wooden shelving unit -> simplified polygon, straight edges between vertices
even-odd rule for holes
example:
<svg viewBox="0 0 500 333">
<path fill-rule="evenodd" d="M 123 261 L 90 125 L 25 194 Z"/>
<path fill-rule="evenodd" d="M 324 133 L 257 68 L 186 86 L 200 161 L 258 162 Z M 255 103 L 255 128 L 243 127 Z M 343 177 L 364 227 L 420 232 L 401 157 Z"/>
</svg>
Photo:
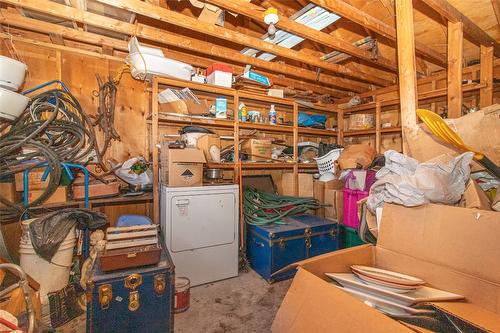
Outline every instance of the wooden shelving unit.
<svg viewBox="0 0 500 333">
<path fill-rule="evenodd" d="M 293 162 L 241 162 L 241 170 L 286 170 L 294 173 L 294 184 L 295 192 L 298 193 L 298 184 L 297 179 L 299 170 L 313 170 L 317 169 L 316 163 L 298 163 L 298 147 L 299 137 L 315 137 L 327 142 L 335 141 L 339 135 L 338 131 L 298 127 L 298 112 L 325 114 L 328 118 L 337 117 L 337 110 L 322 106 L 308 106 L 300 105 L 294 100 L 250 93 L 227 88 L 181 80 L 153 77 L 151 93 L 151 116 L 149 121 L 151 137 L 150 147 L 153 147 L 153 174 L 154 178 L 153 201 L 154 218 L 157 223 L 159 219 L 159 154 L 157 146 L 160 142 L 160 127 L 179 127 L 185 125 L 194 125 L 205 126 L 212 129 L 231 131 L 235 142 L 239 142 L 240 130 L 246 131 L 256 129 L 261 132 L 287 137 L 290 145 L 294 146 Z M 189 88 L 195 93 L 223 96 L 232 101 L 227 106 L 231 105 L 232 119 L 216 119 L 206 117 L 159 113 L 158 92 L 168 87 L 175 88 Z M 271 104 L 275 105 L 278 113 L 294 125 L 276 125 L 265 123 L 239 122 L 238 117 L 238 108 L 240 101 L 268 109 Z M 239 163 L 207 163 L 206 166 L 210 168 L 220 168 L 224 170 L 234 170 L 234 179 L 238 179 Z M 235 156 L 239 156 L 239 146 L 235 145 Z"/>
</svg>

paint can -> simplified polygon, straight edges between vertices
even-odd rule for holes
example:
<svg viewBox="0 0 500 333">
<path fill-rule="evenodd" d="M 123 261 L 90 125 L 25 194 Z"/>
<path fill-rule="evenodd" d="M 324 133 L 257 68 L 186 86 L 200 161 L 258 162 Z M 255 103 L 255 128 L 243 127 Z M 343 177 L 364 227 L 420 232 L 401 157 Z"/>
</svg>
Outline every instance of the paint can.
<svg viewBox="0 0 500 333">
<path fill-rule="evenodd" d="M 175 277 L 175 292 L 174 309 L 174 313 L 180 313 L 184 312 L 189 309 L 190 303 L 190 280 L 186 277 Z"/>
</svg>

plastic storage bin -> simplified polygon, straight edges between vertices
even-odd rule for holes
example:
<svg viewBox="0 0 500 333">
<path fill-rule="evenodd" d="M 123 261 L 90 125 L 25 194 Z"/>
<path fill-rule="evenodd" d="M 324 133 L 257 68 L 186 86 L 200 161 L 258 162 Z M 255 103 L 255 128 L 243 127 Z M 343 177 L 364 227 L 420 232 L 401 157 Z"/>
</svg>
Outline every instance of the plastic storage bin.
<svg viewBox="0 0 500 333">
<path fill-rule="evenodd" d="M 360 245 L 365 244 L 359 237 L 357 230 L 343 225 L 339 225 L 340 237 L 340 244 L 341 248 L 348 248 Z"/>
<path fill-rule="evenodd" d="M 360 200 L 368 196 L 368 191 L 353 190 L 345 188 L 341 191 L 343 191 L 343 224 L 346 226 L 357 229 L 359 226 L 360 221 L 357 212 L 358 212 L 357 203 Z"/>
</svg>

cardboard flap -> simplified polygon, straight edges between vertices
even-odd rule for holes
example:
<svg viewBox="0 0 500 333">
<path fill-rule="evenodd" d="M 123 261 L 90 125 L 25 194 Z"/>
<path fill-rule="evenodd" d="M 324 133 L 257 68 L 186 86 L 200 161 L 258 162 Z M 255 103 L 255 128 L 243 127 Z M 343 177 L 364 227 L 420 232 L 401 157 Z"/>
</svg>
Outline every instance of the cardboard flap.
<svg viewBox="0 0 500 333">
<path fill-rule="evenodd" d="M 491 211 L 475 210 L 450 206 L 430 204 L 419 207 L 408 208 L 396 205 L 386 204 L 384 207 L 377 246 L 378 247 L 441 266 L 498 284 L 500 283 L 500 243 L 499 239 L 500 231 L 500 213 Z"/>
<path fill-rule="evenodd" d="M 340 268 L 342 271 L 344 267 L 338 267 L 340 263 L 341 266 L 344 258 L 348 258 L 349 266 L 353 260 L 358 264 L 368 264 L 364 261 L 370 261 L 372 258 L 372 252 L 365 249 L 374 247 L 370 244 L 353 247 L 340 250 L 334 252 L 335 256 L 335 265 L 329 265 L 331 271 L 336 271 Z M 332 253 L 330 252 L 299 261 L 288 265 L 272 274 L 271 277 L 276 276 L 293 269 L 307 265 L 309 270 L 309 266 L 313 266 L 315 262 L 321 261 L 323 259 L 327 259 L 328 257 L 332 257 Z M 363 260 L 363 262 L 355 260 Z"/>
<path fill-rule="evenodd" d="M 493 332 L 500 332 L 500 316 L 492 312 L 486 310 L 480 307 L 473 304 L 460 302 L 441 302 L 437 303 L 430 303 L 440 309 L 451 314 L 471 323 L 485 330 Z"/>
<path fill-rule="evenodd" d="M 201 150 L 197 149 L 170 149 L 169 152 L 169 159 L 171 162 L 175 162 L 196 163 L 205 163 L 206 161 L 204 153 Z"/>
<path fill-rule="evenodd" d="M 353 297 L 337 288 L 332 284 L 299 268 L 290 288 L 283 301 L 272 325 L 272 332 L 341 332 L 370 332 L 374 333 L 381 332 L 387 333 L 392 332 L 413 332 L 413 331 L 384 315 L 378 311 L 369 307 Z"/>
</svg>

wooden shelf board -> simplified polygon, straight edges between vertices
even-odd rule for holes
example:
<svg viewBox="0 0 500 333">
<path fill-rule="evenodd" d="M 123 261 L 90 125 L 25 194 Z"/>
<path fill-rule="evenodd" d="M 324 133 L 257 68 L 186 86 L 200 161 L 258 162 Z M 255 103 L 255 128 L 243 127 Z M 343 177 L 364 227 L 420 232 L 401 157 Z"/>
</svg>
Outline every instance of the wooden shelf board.
<svg viewBox="0 0 500 333">
<path fill-rule="evenodd" d="M 103 198 L 89 199 L 89 204 L 91 207 L 97 205 L 107 204 L 122 203 L 135 203 L 153 201 L 153 194 L 150 192 L 146 192 L 145 194 L 138 196 L 125 196 L 119 195 L 119 196 Z M 64 207 L 75 206 L 84 206 L 84 200 L 72 200 L 64 202 L 48 204 L 31 207 L 29 209 L 48 209 Z"/>
<path fill-rule="evenodd" d="M 325 113 L 334 113 L 334 114 L 338 113 L 338 110 L 333 108 L 333 104 L 331 107 L 316 105 L 312 106 L 305 106 L 298 103 L 297 102 L 299 112 L 310 112 L 319 111 Z"/>
<path fill-rule="evenodd" d="M 301 169 L 316 169 L 318 168 L 316 163 L 298 163 L 298 168 Z"/>
<path fill-rule="evenodd" d="M 363 104 L 361 105 L 343 109 L 343 113 L 345 114 L 363 111 L 369 110 L 373 109 L 374 112 L 376 105 L 376 103 L 375 102 L 371 102 L 369 103 Z"/>
<path fill-rule="evenodd" d="M 274 132 L 281 133 L 293 133 L 293 127 L 291 126 L 276 125 L 264 124 L 256 123 L 244 122 L 240 122 L 238 126 L 242 129 L 256 129 L 260 131 Z"/>
<path fill-rule="evenodd" d="M 242 168 L 245 169 L 286 169 L 290 168 L 291 169 L 293 168 L 295 163 L 291 163 L 275 162 L 277 163 L 269 162 L 242 162 Z"/>
<path fill-rule="evenodd" d="M 254 101 L 261 101 L 268 102 L 273 104 L 286 105 L 292 107 L 294 103 L 294 100 L 290 99 L 271 96 L 255 94 L 250 92 L 238 91 L 238 96 L 241 98 L 246 99 L 250 99 Z"/>
<path fill-rule="evenodd" d="M 220 169 L 233 169 L 235 166 L 235 164 L 231 162 L 227 162 L 229 163 L 206 163 L 203 165 L 207 168 Z"/>
<path fill-rule="evenodd" d="M 347 131 L 345 132 L 343 134 L 344 137 L 351 136 L 359 136 L 368 135 L 372 135 L 376 133 L 375 129 L 368 129 L 366 130 Z"/>
<path fill-rule="evenodd" d="M 402 128 L 400 127 L 393 127 L 389 128 L 383 128 L 379 131 L 382 133 L 397 133 L 402 131 Z"/>
<path fill-rule="evenodd" d="M 329 137 L 335 137 L 339 134 L 337 133 L 339 132 L 325 129 L 319 129 L 311 128 L 299 127 L 298 130 L 298 134 L 301 135 L 301 134 L 306 135 L 315 135 Z"/>
<path fill-rule="evenodd" d="M 158 118 L 160 124 L 167 123 L 172 123 L 190 125 L 202 125 L 210 127 L 233 128 L 234 126 L 234 121 L 229 119 L 219 119 L 206 117 L 194 116 L 180 116 L 172 114 L 164 114 L 160 113 Z"/>
</svg>

